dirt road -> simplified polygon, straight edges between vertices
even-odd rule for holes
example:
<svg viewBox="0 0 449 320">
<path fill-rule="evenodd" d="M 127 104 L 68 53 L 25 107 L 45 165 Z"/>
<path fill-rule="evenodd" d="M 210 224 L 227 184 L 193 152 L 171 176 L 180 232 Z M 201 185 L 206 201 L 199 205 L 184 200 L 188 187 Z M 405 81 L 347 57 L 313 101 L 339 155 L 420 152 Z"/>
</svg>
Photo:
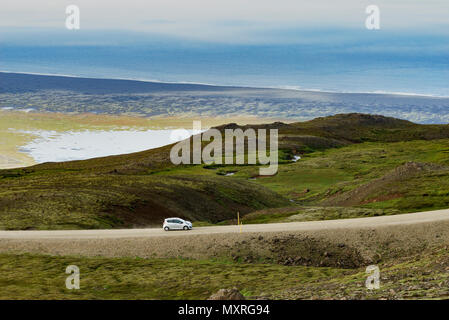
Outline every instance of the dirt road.
<svg viewBox="0 0 449 320">
<path fill-rule="evenodd" d="M 238 226 L 227 226 L 205 227 L 195 228 L 189 231 L 173 231 L 167 232 L 160 229 L 131 229 L 109 230 L 74 230 L 52 231 L 0 231 L 0 239 L 19 239 L 28 240 L 51 239 L 107 239 L 130 238 L 172 237 L 217 234 L 242 233 L 250 233 L 312 231 L 320 231 L 340 229 L 358 229 L 413 225 L 420 224 L 444 222 L 449 222 L 449 209 L 443 210 L 377 217 L 305 222 L 262 224 L 243 225 L 241 228 Z"/>
<path fill-rule="evenodd" d="M 176 231 L 164 232 L 162 228 L 152 229 L 29 231 L 0 231 L 0 253 L 32 253 L 71 256 L 139 257 L 146 258 L 229 259 L 247 261 L 272 261 L 278 263 L 290 263 L 318 266 L 346 267 L 351 268 L 376 263 L 381 256 L 383 260 L 414 255 L 432 248 L 446 248 L 449 244 L 449 210 L 366 218 L 305 222 L 248 225 L 236 226 L 200 227 L 190 231 Z"/>
</svg>

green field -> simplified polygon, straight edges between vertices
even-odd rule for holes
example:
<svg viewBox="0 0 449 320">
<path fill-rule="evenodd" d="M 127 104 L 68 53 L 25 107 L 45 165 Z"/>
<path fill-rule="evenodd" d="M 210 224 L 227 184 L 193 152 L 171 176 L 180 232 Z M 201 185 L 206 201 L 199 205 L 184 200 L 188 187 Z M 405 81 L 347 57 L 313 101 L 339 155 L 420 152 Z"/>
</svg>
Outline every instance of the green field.
<svg viewBox="0 0 449 320">
<path fill-rule="evenodd" d="M 248 298 L 289 299 L 414 299 L 425 298 L 440 299 L 449 297 L 449 276 L 446 269 L 449 262 L 448 251 L 443 249 L 424 253 L 405 259 L 378 264 L 381 272 L 380 290 L 369 290 L 365 288 L 366 273 L 364 269 L 342 269 L 322 267 L 288 266 L 273 264 L 249 264 L 209 260 L 152 259 L 133 258 L 92 258 L 60 256 L 0 254 L 0 299 L 206 299 L 221 288 L 230 288 L 235 287 Z M 68 265 L 77 265 L 80 270 L 80 290 L 66 289 L 65 282 L 67 275 L 65 271 Z"/>
<path fill-rule="evenodd" d="M 281 166 L 279 172 L 276 176 L 257 179 L 257 183 L 267 187 L 300 204 L 307 205 L 318 205 L 333 195 L 347 192 L 391 173 L 391 171 L 409 162 L 430 163 L 442 166 L 431 170 L 419 172 L 406 172 L 399 180 L 385 181 L 386 185 L 382 186 L 370 193 L 365 204 L 359 205 L 368 208 L 375 208 L 396 209 L 404 212 L 410 210 L 420 210 L 444 208 L 449 206 L 449 139 L 442 140 L 397 142 L 391 143 L 375 143 L 369 142 L 340 148 L 314 152 L 306 155 L 298 162 Z M 393 201 L 368 201 L 387 194 L 398 194 L 398 198 Z M 233 168 L 238 171 L 236 177 L 249 177 L 255 173 L 250 169 L 243 169 Z"/>
</svg>

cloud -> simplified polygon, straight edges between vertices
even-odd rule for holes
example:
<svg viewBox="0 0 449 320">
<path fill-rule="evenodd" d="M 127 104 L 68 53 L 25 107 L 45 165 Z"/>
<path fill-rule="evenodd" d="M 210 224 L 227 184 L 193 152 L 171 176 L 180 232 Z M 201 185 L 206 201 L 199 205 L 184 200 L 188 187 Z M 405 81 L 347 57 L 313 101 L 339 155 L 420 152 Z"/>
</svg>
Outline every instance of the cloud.
<svg viewBox="0 0 449 320">
<path fill-rule="evenodd" d="M 274 33 L 278 30 L 293 30 L 303 28 L 342 28 L 363 29 L 366 16 L 365 8 L 373 2 L 365 0 L 313 0 L 150 0 L 109 1 L 105 0 L 77 0 L 76 4 L 81 8 L 81 27 L 85 29 L 120 30 L 136 31 L 192 39 L 230 42 L 251 41 L 263 41 L 263 36 L 269 32 Z M 433 30 L 437 32 L 447 32 L 449 21 L 446 16 L 449 11 L 449 0 L 430 0 L 426 1 L 414 0 L 407 1 L 407 6 L 400 0 L 375 0 L 381 11 L 381 29 L 386 30 L 398 29 L 407 30 Z M 70 0 L 49 1 L 45 0 L 15 0 L 17 1 L 2 3 L 0 14 L 0 27 L 19 27 L 64 28 L 65 16 L 65 7 L 74 2 Z"/>
</svg>

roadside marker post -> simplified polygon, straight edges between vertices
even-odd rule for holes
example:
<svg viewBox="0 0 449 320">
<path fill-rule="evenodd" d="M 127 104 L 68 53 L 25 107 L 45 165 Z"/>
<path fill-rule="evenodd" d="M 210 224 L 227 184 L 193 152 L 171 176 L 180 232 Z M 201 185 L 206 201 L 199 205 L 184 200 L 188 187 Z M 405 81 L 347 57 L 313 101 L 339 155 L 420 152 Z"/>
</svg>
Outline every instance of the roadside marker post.
<svg viewBox="0 0 449 320">
<path fill-rule="evenodd" d="M 239 212 L 237 212 L 237 221 L 239 228 L 240 234 L 242 231 L 242 222 L 240 222 Z"/>
</svg>

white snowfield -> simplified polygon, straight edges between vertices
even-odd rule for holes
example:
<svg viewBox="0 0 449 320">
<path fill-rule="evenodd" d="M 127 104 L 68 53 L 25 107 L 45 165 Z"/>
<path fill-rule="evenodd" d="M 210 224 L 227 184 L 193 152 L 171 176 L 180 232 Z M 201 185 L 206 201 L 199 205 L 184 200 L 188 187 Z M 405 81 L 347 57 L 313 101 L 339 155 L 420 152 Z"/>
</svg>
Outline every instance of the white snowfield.
<svg viewBox="0 0 449 320">
<path fill-rule="evenodd" d="M 441 210 L 388 216 L 320 221 L 264 224 L 251 224 L 240 227 L 236 225 L 228 226 L 201 227 L 188 231 L 165 231 L 161 228 L 135 229 L 93 230 L 69 230 L 47 231 L 0 231 L 0 239 L 19 239 L 28 240 L 51 239 L 98 239 L 133 238 L 168 237 L 172 237 L 214 234 L 241 233 L 281 232 L 304 231 L 345 229 L 358 229 L 423 224 L 428 223 L 449 222 L 449 209 Z"/>
</svg>

